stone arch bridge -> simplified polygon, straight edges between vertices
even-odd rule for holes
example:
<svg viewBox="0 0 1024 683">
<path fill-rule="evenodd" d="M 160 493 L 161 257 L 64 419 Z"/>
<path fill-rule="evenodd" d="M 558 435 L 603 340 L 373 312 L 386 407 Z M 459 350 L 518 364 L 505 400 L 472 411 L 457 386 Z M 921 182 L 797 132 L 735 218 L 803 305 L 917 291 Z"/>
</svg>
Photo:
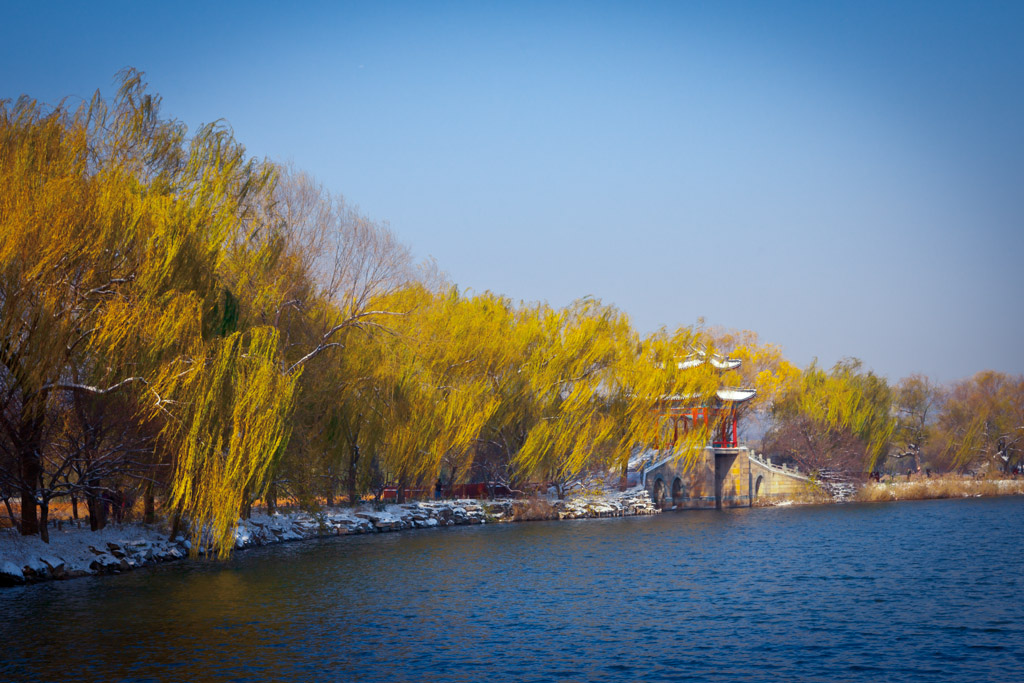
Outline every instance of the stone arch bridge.
<svg viewBox="0 0 1024 683">
<path fill-rule="evenodd" d="M 657 450 L 640 470 L 642 482 L 656 505 L 662 509 L 695 509 L 749 507 L 763 501 L 783 499 L 804 491 L 811 482 L 810 478 L 797 470 L 784 465 L 779 465 L 745 447 L 727 448 L 705 447 L 690 464 L 673 453 L 662 456 Z"/>
</svg>

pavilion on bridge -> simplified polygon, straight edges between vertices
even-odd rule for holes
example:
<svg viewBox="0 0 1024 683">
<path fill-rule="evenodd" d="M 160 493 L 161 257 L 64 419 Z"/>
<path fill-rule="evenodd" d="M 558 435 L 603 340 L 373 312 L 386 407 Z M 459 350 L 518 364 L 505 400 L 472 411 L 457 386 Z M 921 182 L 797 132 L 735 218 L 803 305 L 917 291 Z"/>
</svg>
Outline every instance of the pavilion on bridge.
<svg viewBox="0 0 1024 683">
<path fill-rule="evenodd" d="M 734 507 L 750 505 L 750 468 L 747 448 L 739 445 L 738 423 L 745 405 L 757 394 L 753 389 L 719 388 L 712 400 L 702 400 L 693 396 L 668 396 L 663 399 L 661 435 L 653 458 L 642 470 L 642 480 L 657 505 L 666 508 Z M 699 350 L 677 362 L 678 369 L 685 370 L 709 364 L 722 374 L 737 369 L 742 361 Z M 712 430 L 709 441 L 695 457 L 680 456 L 675 449 L 680 438 L 696 429 Z"/>
</svg>

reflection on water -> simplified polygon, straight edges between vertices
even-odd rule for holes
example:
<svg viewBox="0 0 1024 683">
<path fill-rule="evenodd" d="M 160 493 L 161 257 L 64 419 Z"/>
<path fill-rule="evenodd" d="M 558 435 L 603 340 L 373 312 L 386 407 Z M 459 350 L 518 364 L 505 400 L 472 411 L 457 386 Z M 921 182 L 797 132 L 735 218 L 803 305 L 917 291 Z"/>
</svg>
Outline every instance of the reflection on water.
<svg viewBox="0 0 1024 683">
<path fill-rule="evenodd" d="M 1024 558 L 1024 498 L 696 512 L 638 518 L 485 526 L 332 539 L 246 551 L 225 564 L 201 563 L 170 565 L 118 576 L 44 584 L 0 591 L 1 678 L 47 680 L 315 680 L 416 681 L 771 680 L 1016 680 L 1024 669 L 1024 608 L 1020 579 Z"/>
</svg>

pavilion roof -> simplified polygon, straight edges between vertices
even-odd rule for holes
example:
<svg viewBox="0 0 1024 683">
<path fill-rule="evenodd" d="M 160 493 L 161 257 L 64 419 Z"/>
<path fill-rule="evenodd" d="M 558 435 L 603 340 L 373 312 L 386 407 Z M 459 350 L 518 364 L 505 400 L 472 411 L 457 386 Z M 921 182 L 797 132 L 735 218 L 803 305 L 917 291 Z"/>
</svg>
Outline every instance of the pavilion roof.
<svg viewBox="0 0 1024 683">
<path fill-rule="evenodd" d="M 756 394 L 756 390 L 735 388 L 723 388 L 716 391 L 716 395 L 720 400 L 733 403 L 741 403 L 752 399 Z M 700 397 L 697 395 L 690 395 L 681 394 L 665 396 L 663 400 L 674 401 L 690 401 Z"/>
<path fill-rule="evenodd" d="M 715 353 L 708 354 L 705 350 L 698 349 L 694 349 L 694 351 L 676 363 L 678 369 L 689 369 L 707 363 L 720 370 L 729 370 L 737 368 L 741 365 L 741 360 L 734 359 Z"/>
</svg>

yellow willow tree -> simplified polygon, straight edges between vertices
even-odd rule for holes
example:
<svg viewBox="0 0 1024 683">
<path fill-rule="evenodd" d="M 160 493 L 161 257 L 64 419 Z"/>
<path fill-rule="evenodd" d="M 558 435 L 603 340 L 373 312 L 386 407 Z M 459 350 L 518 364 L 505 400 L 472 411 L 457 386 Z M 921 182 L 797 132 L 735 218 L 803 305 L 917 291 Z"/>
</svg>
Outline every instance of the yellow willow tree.
<svg viewBox="0 0 1024 683">
<path fill-rule="evenodd" d="M 490 394 L 496 401 L 496 405 L 477 442 L 471 467 L 473 478 L 483 478 L 490 488 L 499 483 L 515 489 L 526 474 L 513 467 L 513 459 L 523 446 L 530 431 L 541 418 L 540 405 L 532 389 L 530 367 L 537 351 L 545 346 L 548 337 L 542 321 L 550 310 L 545 305 L 514 305 L 507 299 L 489 293 L 476 298 L 478 313 L 477 329 L 473 332 L 480 348 L 475 352 L 486 360 L 478 365 L 486 379 Z M 451 480 L 455 482 L 458 474 L 468 478 L 471 470 L 449 467 Z"/>
<path fill-rule="evenodd" d="M 524 480 L 541 478 L 562 487 L 566 482 L 613 464 L 623 467 L 634 445 L 652 440 L 661 419 L 658 411 L 667 395 L 684 391 L 698 395 L 701 380 L 713 389 L 715 383 L 707 371 L 677 372 L 675 365 L 658 370 L 653 343 L 645 355 L 624 314 L 590 299 L 558 311 L 545 305 L 514 305 L 508 300 L 490 293 L 458 298 L 450 291 L 444 306 L 437 308 L 446 336 L 435 336 L 447 356 L 446 365 L 458 370 L 463 386 L 477 387 L 483 378 L 489 416 L 475 440 L 471 462 L 468 452 L 449 450 L 442 460 L 452 482 L 470 475 L 515 486 Z M 667 358 L 673 357 L 668 339 L 658 348 Z M 682 332 L 671 341 L 682 343 Z M 687 438 L 698 441 L 701 437 L 695 433 Z M 431 468 L 437 465 L 436 458 L 428 462 Z"/>
<path fill-rule="evenodd" d="M 639 455 L 643 459 L 673 459 L 691 465 L 719 428 L 726 414 L 711 410 L 707 419 L 695 421 L 684 427 L 685 414 L 696 408 L 717 406 L 717 390 L 723 386 L 721 373 L 708 359 L 715 357 L 715 350 L 700 332 L 690 327 L 680 327 L 672 333 L 662 329 L 646 337 L 616 375 L 620 384 L 620 437 L 616 449 L 618 456 L 616 466 L 625 474 L 630 455 Z"/>
<path fill-rule="evenodd" d="M 1009 473 L 1012 466 L 1020 462 L 1024 451 L 1024 377 L 989 371 L 983 371 L 952 386 L 937 418 L 936 438 L 944 445 L 940 458 L 952 466 L 963 470 L 984 466 Z"/>
<path fill-rule="evenodd" d="M 741 365 L 735 371 L 724 374 L 723 379 L 727 386 L 749 388 L 757 391 L 748 409 L 752 413 L 762 414 L 770 411 L 775 402 L 792 390 L 800 379 L 801 371 L 784 357 L 781 347 L 775 344 L 761 342 L 757 333 L 749 330 L 729 330 L 713 328 L 703 332 L 702 336 L 722 354 L 740 361 Z"/>
<path fill-rule="evenodd" d="M 403 427 L 391 432 L 388 443 L 393 454 L 404 454 L 404 461 L 399 464 L 387 457 L 388 467 L 401 481 L 432 482 L 446 468 L 451 483 L 469 476 L 485 428 L 494 418 L 504 399 L 493 384 L 494 377 L 508 367 L 517 347 L 511 323 L 514 313 L 509 301 L 488 292 L 481 295 L 463 295 L 453 286 L 444 286 L 434 289 L 422 286 L 407 291 L 413 298 L 406 306 L 409 311 L 396 329 L 399 333 L 388 352 L 387 377 L 384 382 L 389 388 L 389 420 Z"/>
<path fill-rule="evenodd" d="M 408 311 L 395 322 L 396 339 L 385 347 L 383 361 L 377 370 L 379 408 L 384 415 L 384 438 L 381 447 L 381 463 L 386 473 L 402 486 L 432 480 L 437 476 L 445 459 L 456 469 L 467 469 L 472 453 L 471 447 L 497 407 L 497 400 L 491 395 L 484 370 L 491 360 L 480 335 L 480 303 L 462 297 L 453 286 L 437 293 L 420 286 L 408 288 L 391 297 L 391 308 Z"/>
<path fill-rule="evenodd" d="M 155 114 L 156 101 L 143 95 L 137 83 L 127 74 L 117 106 L 109 111 L 98 95 L 74 111 L 59 106 L 50 110 L 27 98 L 0 104 L 0 232 L 0 384 L 2 391 L 0 447 L 14 455 L 17 468 L 4 474 L 14 478 L 21 493 L 22 533 L 46 533 L 36 515 L 40 498 L 42 435 L 53 421 L 61 395 L 72 391 L 98 396 L 141 389 L 147 371 L 167 354 L 173 354 L 195 331 L 200 299 L 191 292 L 160 290 L 144 314 L 160 341 L 140 351 L 131 364 L 113 366 L 112 359 L 130 342 L 138 317 L 129 302 L 150 284 L 143 279 L 153 237 L 168 203 L 164 195 L 150 186 L 166 186 L 180 159 L 174 148 L 183 135 L 179 126 L 159 121 Z M 179 259 L 179 268 L 188 269 L 187 259 Z"/>
<path fill-rule="evenodd" d="M 347 325 L 333 333 L 326 342 L 322 337 L 313 337 L 313 350 L 322 349 L 299 365 L 310 369 L 302 375 L 294 418 L 295 433 L 287 451 L 274 473 L 275 481 L 287 482 L 288 490 L 302 499 L 310 500 L 323 492 L 330 501 L 338 481 L 343 481 L 349 503 L 354 506 L 368 487 L 375 466 L 379 464 L 391 409 L 389 401 L 394 392 L 390 372 L 394 358 L 389 349 L 399 335 L 392 326 L 400 323 L 401 316 L 382 314 Z M 343 320 L 340 311 L 336 311 L 336 320 Z M 383 302 L 375 301 L 373 306 L 386 306 Z M 386 317 L 386 323 L 375 321 Z"/>
<path fill-rule="evenodd" d="M 177 512 L 213 529 L 218 549 L 231 548 L 228 532 L 238 509 L 216 493 L 258 483 L 263 467 L 285 439 L 284 418 L 292 402 L 288 387 L 298 376 L 282 372 L 278 335 L 270 329 L 239 329 L 238 302 L 221 284 L 232 263 L 265 271 L 274 260 L 275 228 L 258 225 L 254 198 L 272 187 L 274 168 L 248 159 L 224 127 L 206 126 L 187 142 L 183 125 L 159 119 L 159 99 L 148 95 L 138 73 L 127 72 L 112 108 L 97 97 L 74 112 L 58 107 L 50 111 L 29 100 L 0 106 L 0 171 L 5 192 L 0 200 L 0 284 L 1 306 L 0 375 L 3 391 L 3 449 L 17 453 L 17 479 L 22 492 L 22 533 L 36 533 L 40 440 L 52 412 L 53 395 L 63 392 L 85 392 L 100 397 L 116 391 L 133 394 L 139 425 L 163 425 L 156 455 L 171 466 L 171 499 Z M 229 394 L 260 408 L 262 418 L 226 399 Z M 267 234 L 255 244 L 239 235 Z M 221 373 L 226 366 L 238 373 L 230 380 Z M 194 406 L 203 405 L 218 409 L 200 414 Z M 272 355 L 277 378 L 267 369 Z"/>
<path fill-rule="evenodd" d="M 662 331 L 641 343 L 624 314 L 589 298 L 560 311 L 540 307 L 523 323 L 539 330 L 526 336 L 533 340 L 523 370 L 529 384 L 524 393 L 529 412 L 528 427 L 521 449 L 514 456 L 513 465 L 524 477 L 540 477 L 555 484 L 561 495 L 566 483 L 588 472 L 602 471 L 614 466 L 624 471 L 632 450 L 657 442 L 665 414 L 666 401 L 683 394 L 695 402 L 714 391 L 713 375 L 704 369 L 682 370 L 679 360 L 679 348 L 691 340 L 690 332 L 683 330 L 671 337 Z M 697 429 L 676 443 L 679 457 L 689 453 L 692 445 L 707 437 Z"/>
<path fill-rule="evenodd" d="M 174 449 L 174 476 L 169 502 L 172 508 L 188 515 L 192 524 L 193 550 L 197 553 L 204 540 L 209 540 L 220 556 L 228 555 L 233 546 L 238 513 L 248 490 L 262 490 L 275 455 L 280 453 L 287 444 L 298 374 L 286 375 L 280 371 L 279 342 L 276 330 L 265 326 L 229 335 L 208 346 L 202 367 L 193 371 L 177 372 L 172 364 L 153 382 L 161 394 L 183 398 L 161 435 L 161 447 Z"/>
<path fill-rule="evenodd" d="M 885 380 L 870 371 L 863 372 L 860 360 L 848 359 L 836 364 L 829 373 L 813 364 L 804 370 L 799 382 L 775 404 L 774 415 L 779 424 L 769 443 L 774 439 L 777 448 L 785 451 L 805 468 L 813 472 L 828 467 L 854 471 L 869 471 L 874 469 L 880 456 L 887 450 L 896 425 L 892 412 L 892 391 Z"/>
<path fill-rule="evenodd" d="M 285 168 L 266 206 L 260 207 L 268 225 L 282 224 L 287 228 L 278 244 L 272 287 L 253 282 L 264 295 L 246 317 L 272 320 L 282 335 L 285 371 L 292 374 L 305 367 L 296 402 L 295 437 L 275 467 L 267 500 L 271 505 L 279 483 L 301 499 L 311 501 L 321 488 L 332 498 L 334 484 L 344 467 L 351 501 L 356 499 L 357 478 L 364 478 L 370 459 L 361 458 L 362 451 L 375 451 L 380 416 L 372 379 L 381 360 L 382 345 L 394 337 L 393 322 L 405 312 L 391 309 L 389 295 L 416 278 L 409 253 L 386 226 L 367 219 L 306 175 Z M 252 269 L 243 267 L 235 275 L 241 292 L 251 288 Z"/>
<path fill-rule="evenodd" d="M 583 300 L 566 309 L 558 310 L 540 306 L 524 315 L 519 322 L 521 332 L 529 342 L 520 368 L 528 383 L 519 401 L 527 429 L 521 447 L 512 456 L 512 468 L 523 478 L 542 478 L 557 485 L 560 493 L 565 482 L 592 466 L 598 458 L 608 455 L 603 447 L 615 437 L 615 416 L 605 409 L 611 400 L 602 390 L 621 354 L 621 343 L 628 345 L 631 331 L 625 316 L 592 300 Z"/>
<path fill-rule="evenodd" d="M 488 417 L 475 443 L 473 466 L 478 476 L 513 484 L 537 478 L 554 483 L 563 491 L 565 483 L 612 465 L 623 468 L 634 446 L 655 441 L 667 396 L 685 393 L 699 401 L 717 388 L 717 374 L 703 367 L 683 372 L 677 366 L 678 349 L 693 342 L 693 333 L 683 329 L 671 338 L 662 333 L 641 346 L 625 315 L 594 300 L 584 300 L 560 310 L 543 305 L 518 305 L 489 293 L 458 299 L 450 292 L 445 306 L 438 309 L 447 332 L 458 341 L 454 344 L 443 336 L 448 366 L 458 369 L 465 386 L 479 387 L 479 379 L 484 379 Z M 468 474 L 468 454 L 458 450 L 443 461 L 454 482 L 456 473 Z M 689 453 L 688 445 L 706 441 L 706 431 L 697 430 L 683 438 L 678 445 L 680 454 Z"/>
<path fill-rule="evenodd" d="M 378 463 L 387 431 L 387 404 L 388 388 L 381 372 L 386 346 L 394 340 L 390 334 L 376 334 L 359 330 L 347 330 L 342 338 L 344 349 L 330 357 L 330 362 L 320 363 L 317 370 L 306 375 L 302 395 L 304 404 L 296 416 L 310 420 L 303 429 L 313 450 L 322 455 L 321 465 L 327 485 L 333 487 L 336 480 L 343 480 L 348 503 L 356 506 L 363 492 L 369 488 L 374 466 Z M 295 462 L 307 463 L 308 456 L 296 452 Z"/>
<path fill-rule="evenodd" d="M 283 258 L 286 225 L 267 221 L 258 210 L 273 187 L 275 167 L 249 159 L 226 127 L 205 125 L 189 141 L 174 176 L 154 185 L 166 190 L 150 216 L 151 232 L 141 241 L 143 256 L 129 292 L 101 318 L 90 348 L 98 355 L 120 361 L 110 367 L 127 367 L 144 357 L 153 369 L 148 388 L 157 400 L 151 404 L 150 419 L 162 417 L 164 426 L 157 441 L 159 458 L 171 467 L 169 506 L 177 519 L 184 514 L 192 523 L 193 552 L 198 552 L 203 531 L 221 556 L 233 547 L 233 533 L 243 491 L 262 487 L 267 469 L 286 444 L 294 387 L 301 373 L 284 371 L 279 332 L 265 316 L 255 315 L 272 295 L 285 272 L 302 284 L 301 270 Z M 193 324 L 177 354 L 167 355 L 164 327 L 154 313 L 165 307 L 167 298 L 193 301 Z M 143 100 L 140 83 L 126 85 L 121 98 L 130 104 Z M 236 274 L 247 273 L 244 282 Z"/>
</svg>

